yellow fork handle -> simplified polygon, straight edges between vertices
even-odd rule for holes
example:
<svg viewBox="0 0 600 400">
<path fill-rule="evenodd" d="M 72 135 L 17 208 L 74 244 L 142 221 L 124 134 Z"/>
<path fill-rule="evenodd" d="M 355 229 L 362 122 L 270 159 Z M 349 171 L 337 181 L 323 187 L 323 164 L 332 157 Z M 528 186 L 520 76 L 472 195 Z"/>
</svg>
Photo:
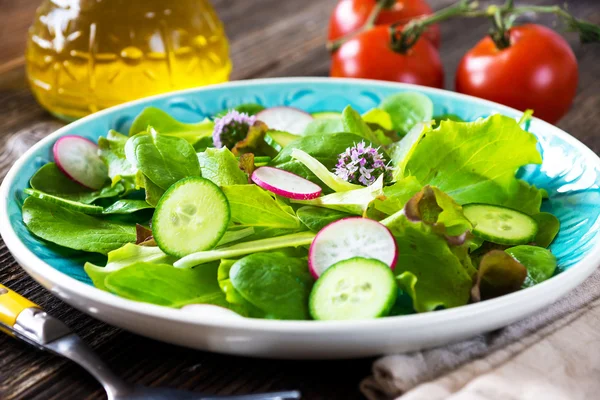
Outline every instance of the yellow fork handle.
<svg viewBox="0 0 600 400">
<path fill-rule="evenodd" d="M 17 318 L 22 311 L 28 308 L 35 307 L 40 308 L 36 304 L 23 297 L 15 292 L 0 284 L 0 323 L 11 328 L 14 326 Z"/>
</svg>

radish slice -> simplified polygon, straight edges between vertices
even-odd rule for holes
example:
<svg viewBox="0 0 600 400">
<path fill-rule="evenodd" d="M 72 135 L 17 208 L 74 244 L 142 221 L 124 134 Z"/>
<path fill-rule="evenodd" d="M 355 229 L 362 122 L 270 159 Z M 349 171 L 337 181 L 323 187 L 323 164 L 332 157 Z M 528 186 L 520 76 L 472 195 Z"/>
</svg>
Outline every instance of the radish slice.
<svg viewBox="0 0 600 400">
<path fill-rule="evenodd" d="M 108 171 L 106 166 L 98 155 L 98 146 L 90 140 L 80 136 L 70 135 L 59 138 L 53 148 L 53 153 L 55 161 L 59 169 L 68 177 L 72 180 L 90 189 L 97 190 L 103 187 L 108 179 Z"/>
<path fill-rule="evenodd" d="M 310 272 L 316 279 L 330 267 L 340 261 L 356 257 L 370 258 L 380 260 L 394 269 L 398 253 L 396 242 L 389 229 L 380 223 L 370 219 L 358 217 L 349 217 L 331 223 L 320 230 L 310 246 L 308 262 Z"/>
<path fill-rule="evenodd" d="M 317 198 L 322 192 L 321 187 L 312 182 L 297 175 L 283 170 L 271 167 L 260 167 L 254 171 L 251 177 L 253 182 L 262 188 L 284 197 L 299 200 L 308 200 Z"/>
<path fill-rule="evenodd" d="M 256 115 L 257 119 L 265 123 L 271 130 L 283 131 L 298 135 L 302 134 L 308 124 L 314 120 L 313 116 L 297 108 L 280 106 L 282 107 L 274 107 L 263 110 Z"/>
</svg>

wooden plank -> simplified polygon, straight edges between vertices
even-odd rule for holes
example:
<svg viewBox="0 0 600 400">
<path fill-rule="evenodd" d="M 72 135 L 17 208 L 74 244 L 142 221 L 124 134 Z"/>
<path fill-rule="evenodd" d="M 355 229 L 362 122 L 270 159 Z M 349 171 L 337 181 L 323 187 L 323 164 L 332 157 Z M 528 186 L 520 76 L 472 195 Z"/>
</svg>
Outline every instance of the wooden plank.
<svg viewBox="0 0 600 400">
<path fill-rule="evenodd" d="M 224 394 L 286 389 L 302 389 L 306 399 L 359 399 L 358 382 L 369 373 L 371 359 L 339 362 L 274 361 L 227 356 L 195 351 L 150 340 L 106 325 L 67 306 L 36 283 L 21 270 L 0 239 L 0 281 L 32 299 L 72 327 L 121 375 L 129 381 L 153 385 L 164 385 Z M 214 4 L 225 25 L 230 41 L 234 68 L 232 80 L 271 76 L 322 76 L 328 74 L 329 60 L 324 45 L 329 14 L 336 0 L 304 0 L 300 1 L 260 0 L 247 1 L 215 0 Z M 39 0 L 0 0 L 0 66 L 14 63 L 0 74 L 0 171 L 33 144 L 62 125 L 39 107 L 29 90 L 19 59 L 24 52 L 24 36 Z M 73 364 L 40 351 L 2 335 L 0 339 L 0 399 L 103 399 L 104 395 L 100 387 L 89 375 Z M 578 94 L 572 110 L 558 125 L 579 138 L 596 152 L 600 152 L 600 137 L 593 128 L 600 117 L 600 81 L 597 67 L 600 62 L 599 45 L 580 46 L 572 33 L 568 37 L 580 62 L 580 81 Z M 442 57 L 446 71 L 446 88 L 452 88 L 455 69 L 463 53 L 487 33 L 486 21 L 460 21 L 442 24 Z M 571 12 L 600 24 L 600 10 L 596 0 L 570 1 Z M 451 0 L 435 0 L 436 7 L 452 4 Z M 536 4 L 555 4 L 559 2 L 535 0 Z"/>
</svg>

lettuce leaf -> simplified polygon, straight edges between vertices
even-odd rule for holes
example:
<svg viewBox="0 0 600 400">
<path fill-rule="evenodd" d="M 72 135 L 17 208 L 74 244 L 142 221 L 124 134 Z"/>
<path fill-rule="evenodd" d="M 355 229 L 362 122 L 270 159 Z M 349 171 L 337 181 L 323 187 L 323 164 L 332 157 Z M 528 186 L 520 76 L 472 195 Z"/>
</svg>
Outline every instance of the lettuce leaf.
<svg viewBox="0 0 600 400">
<path fill-rule="evenodd" d="M 441 121 L 439 128 L 426 132 L 409 155 L 403 175 L 414 175 L 421 183 L 435 186 L 449 195 L 460 204 L 475 202 L 502 205 L 515 201 L 516 196 L 525 200 L 529 203 L 532 190 L 523 186 L 515 176 L 519 168 L 528 164 L 540 164 L 542 160 L 536 146 L 537 140 L 535 136 L 523 130 L 514 119 L 497 114 L 487 118 L 468 123 L 449 121 Z"/>
<path fill-rule="evenodd" d="M 111 273 L 105 279 L 106 288 L 111 292 L 117 295 L 128 299 L 176 308 L 189 304 L 210 304 L 226 306 L 225 297 L 218 284 L 217 275 L 218 263 L 212 263 L 201 268 L 191 269 L 178 269 L 169 264 L 165 264 L 141 262 L 137 262 Z"/>
<path fill-rule="evenodd" d="M 166 255 L 159 247 L 141 246 L 130 243 L 108 253 L 108 259 L 105 267 L 98 266 L 88 262 L 84 267 L 85 271 L 91 279 L 95 287 L 106 291 L 107 289 L 104 283 L 105 278 L 111 273 L 118 270 L 138 262 L 162 264 L 168 264 L 174 262 L 176 258 Z"/>
<path fill-rule="evenodd" d="M 554 240 L 560 229 L 560 222 L 557 217 L 549 213 L 542 212 L 532 216 L 536 221 L 538 225 L 538 232 L 534 240 L 535 244 L 542 247 L 547 248 Z"/>
<path fill-rule="evenodd" d="M 471 276 L 444 238 L 434 232 L 432 227 L 422 222 L 412 222 L 404 215 L 400 215 L 386 223 L 397 240 L 399 253 L 394 272 L 398 277 L 400 288 L 411 296 L 416 312 L 423 312 L 432 311 L 439 307 L 451 308 L 467 304 L 470 297 L 470 291 L 472 284 Z"/>
<path fill-rule="evenodd" d="M 320 180 L 334 191 L 337 192 L 359 189 L 363 188 L 362 186 L 350 183 L 340 178 L 336 175 L 328 170 L 325 166 L 316 159 L 300 149 L 293 149 L 291 155 L 292 158 L 299 161 L 315 175 Z"/>
<path fill-rule="evenodd" d="M 472 299 L 476 302 L 501 296 L 519 290 L 522 286 L 527 276 L 527 269 L 509 254 L 501 250 L 492 250 L 483 256 L 480 262 L 476 282 L 472 289 Z"/>
<path fill-rule="evenodd" d="M 417 193 L 421 190 L 422 186 L 415 177 L 410 176 L 397 181 L 392 185 L 384 187 L 383 190 L 384 195 L 382 199 L 375 199 L 372 206 L 377 210 L 387 215 L 391 215 L 403 209 L 406 203 Z"/>
<path fill-rule="evenodd" d="M 113 186 L 121 181 L 128 191 L 135 189 L 135 177 L 137 170 L 127 159 L 125 153 L 125 147 L 128 137 L 110 129 L 106 137 L 99 137 L 98 144 L 99 149 L 98 153 L 100 157 L 108 167 L 108 174 Z"/>
<path fill-rule="evenodd" d="M 133 121 L 129 131 L 129 136 L 133 136 L 139 133 L 145 133 L 150 126 L 156 130 L 162 135 L 175 136 L 185 140 L 192 145 L 199 141 L 201 138 L 211 136 L 214 128 L 214 122 L 208 119 L 195 123 L 183 123 L 176 120 L 168 113 L 156 107 L 146 107 Z"/>
<path fill-rule="evenodd" d="M 197 154 L 201 171 L 203 177 L 208 179 L 219 186 L 244 184 L 248 184 L 248 178 L 244 172 L 239 168 L 239 162 L 229 149 L 225 147 L 219 149 L 213 148 L 208 148 L 203 152 Z"/>
<path fill-rule="evenodd" d="M 393 129 L 397 131 L 400 135 L 406 135 L 416 124 L 432 120 L 433 116 L 433 103 L 426 95 L 416 92 L 403 92 L 386 97 L 381 103 L 378 108 L 382 109 L 390 115 Z"/>
<path fill-rule="evenodd" d="M 459 236 L 472 229 L 472 225 L 464 215 L 461 206 L 455 202 L 452 198 L 437 188 L 427 185 L 409 200 L 404 209 L 405 214 L 411 221 L 421 221 L 434 227 L 441 232 L 449 236 Z"/>
<path fill-rule="evenodd" d="M 384 175 L 382 174 L 372 185 L 358 189 L 334 193 L 316 198 L 311 200 L 291 200 L 292 203 L 298 204 L 318 206 L 353 214 L 360 215 L 364 215 L 374 201 L 378 199 L 385 199 L 383 187 L 383 183 Z"/>
<path fill-rule="evenodd" d="M 221 187 L 228 200 L 231 211 L 231 221 L 241 226 L 252 227 L 263 227 L 289 229 L 296 229 L 300 227 L 300 222 L 291 208 L 287 204 L 279 202 L 275 195 L 255 185 L 231 185 Z"/>
<path fill-rule="evenodd" d="M 533 286 L 552 277 L 557 266 L 557 259 L 550 251 L 542 247 L 525 245 L 520 245 L 506 249 L 505 252 L 510 255 L 527 269 L 527 276 L 523 284 L 523 287 L 528 287 Z"/>
</svg>

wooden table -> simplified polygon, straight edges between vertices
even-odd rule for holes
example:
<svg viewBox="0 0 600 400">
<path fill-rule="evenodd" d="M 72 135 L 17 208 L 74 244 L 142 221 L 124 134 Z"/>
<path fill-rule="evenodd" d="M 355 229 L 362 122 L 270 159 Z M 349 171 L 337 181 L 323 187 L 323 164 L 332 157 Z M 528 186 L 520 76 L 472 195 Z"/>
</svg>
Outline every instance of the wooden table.
<svg viewBox="0 0 600 400">
<path fill-rule="evenodd" d="M 371 360 L 326 362 L 270 361 L 235 357 L 201 352 L 162 343 L 135 335 L 104 324 L 67 306 L 23 273 L 0 239 L 0 281 L 36 302 L 57 317 L 62 319 L 89 342 L 117 373 L 129 381 L 149 385 L 164 385 L 221 394 L 248 393 L 269 390 L 300 389 L 306 399 L 361 399 L 358 387 L 359 381 L 370 373 Z M 329 59 L 324 44 L 328 17 L 336 0 L 212 0 L 231 38 L 231 52 L 234 65 L 232 80 L 274 76 L 323 76 L 328 74 Z M 0 0 L 0 180 L 8 166 L 34 143 L 63 125 L 37 105 L 25 83 L 23 52 L 25 33 L 39 0 Z M 84 371 L 70 362 L 35 350 L 2 334 L 0 338 L 0 398 L 5 400 L 20 399 L 101 399 L 105 396 L 99 385 Z M 600 132 L 597 126 L 600 118 L 600 45 L 578 45 L 576 35 L 570 33 L 569 39 L 580 62 L 580 81 L 578 94 L 571 112 L 557 125 L 581 140 L 595 151 L 600 153 Z M 461 21 L 442 24 L 443 49 L 442 54 L 446 71 L 446 87 L 452 88 L 455 68 L 463 53 L 485 34 L 488 25 L 483 21 Z M 600 5 L 597 0 L 570 1 L 571 12 L 600 24 Z M 453 2 L 449 0 L 431 1 L 439 8 Z M 558 4 L 558 1 L 532 1 L 539 4 Z"/>
</svg>

